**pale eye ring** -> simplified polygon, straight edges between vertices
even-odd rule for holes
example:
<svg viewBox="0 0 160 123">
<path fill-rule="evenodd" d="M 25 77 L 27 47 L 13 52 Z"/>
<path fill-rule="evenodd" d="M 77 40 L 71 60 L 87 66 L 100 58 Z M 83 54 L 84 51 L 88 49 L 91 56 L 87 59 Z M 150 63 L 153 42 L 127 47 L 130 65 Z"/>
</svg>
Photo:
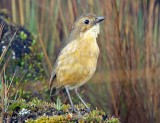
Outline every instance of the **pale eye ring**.
<svg viewBox="0 0 160 123">
<path fill-rule="evenodd" d="M 84 21 L 85 24 L 89 24 L 89 20 L 87 19 L 85 20 Z"/>
</svg>

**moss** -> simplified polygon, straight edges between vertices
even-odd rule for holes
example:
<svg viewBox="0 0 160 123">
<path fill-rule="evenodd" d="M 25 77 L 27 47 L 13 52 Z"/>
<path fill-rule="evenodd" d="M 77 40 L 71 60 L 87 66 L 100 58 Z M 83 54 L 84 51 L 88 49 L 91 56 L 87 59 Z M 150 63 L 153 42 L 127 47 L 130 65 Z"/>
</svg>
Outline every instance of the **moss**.
<svg viewBox="0 0 160 123">
<path fill-rule="evenodd" d="M 68 105 L 63 104 L 62 107 L 61 107 L 64 112 L 67 112 L 70 106 Z"/>
<path fill-rule="evenodd" d="M 70 109 L 70 105 L 61 104 L 61 109 L 57 109 L 57 104 L 53 103 L 49 103 L 38 99 L 33 99 L 32 101 L 26 102 L 26 101 L 22 99 L 18 99 L 20 100 L 12 101 L 9 105 L 8 110 L 6 114 L 5 113 L 5 117 L 4 122 L 6 120 L 8 116 L 11 117 L 11 121 L 14 122 L 20 121 L 18 120 L 21 119 L 21 121 L 24 121 L 28 123 L 49 123 L 66 122 L 73 123 L 77 122 L 82 123 L 92 123 L 90 122 L 97 123 L 103 122 L 106 123 L 119 123 L 119 122 L 118 118 L 112 117 L 107 117 L 106 113 L 104 111 L 98 110 L 93 110 L 89 113 L 85 111 L 85 107 L 81 104 L 74 106 L 77 108 L 78 112 L 79 113 L 72 113 Z"/>
<path fill-rule="evenodd" d="M 114 117 L 112 117 L 106 121 L 108 122 L 106 123 L 120 123 L 119 119 Z"/>
<path fill-rule="evenodd" d="M 55 115 L 57 116 L 47 117 L 49 116 L 44 116 L 40 117 L 36 120 L 28 120 L 25 122 L 30 123 L 46 123 L 44 122 L 51 123 L 55 123 L 64 121 L 68 121 L 62 116 Z"/>
<path fill-rule="evenodd" d="M 101 112 L 102 114 L 102 111 L 95 110 L 93 111 L 89 114 L 83 115 L 84 116 L 79 116 L 76 114 L 69 113 L 69 114 L 62 115 L 46 116 L 41 116 L 35 120 L 30 119 L 25 122 L 28 123 L 54 123 L 61 122 L 76 123 L 74 122 L 83 123 L 102 123 L 100 122 L 107 123 L 120 123 L 119 119 L 114 117 L 109 118 L 105 120 L 104 121 L 99 113 Z"/>
<path fill-rule="evenodd" d="M 26 32 L 22 31 L 20 33 L 20 37 L 22 40 L 26 40 L 27 36 L 28 35 L 24 33 Z"/>
<path fill-rule="evenodd" d="M 28 106 L 26 103 L 26 101 L 22 99 L 14 101 L 13 102 L 12 100 L 11 105 L 8 106 L 8 110 L 10 111 L 14 111 L 18 109 L 19 110 L 23 108 L 27 108 Z"/>
</svg>

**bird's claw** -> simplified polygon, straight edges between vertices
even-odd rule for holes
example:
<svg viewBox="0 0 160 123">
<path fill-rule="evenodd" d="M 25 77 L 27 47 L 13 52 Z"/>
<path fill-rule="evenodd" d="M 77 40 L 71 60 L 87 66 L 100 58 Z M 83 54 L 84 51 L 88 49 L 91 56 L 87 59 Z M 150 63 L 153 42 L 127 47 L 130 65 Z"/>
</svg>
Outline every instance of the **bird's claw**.
<svg viewBox="0 0 160 123">
<path fill-rule="evenodd" d="M 85 110 L 88 114 L 89 113 L 91 112 L 90 108 L 86 108 Z"/>
<path fill-rule="evenodd" d="M 71 108 L 71 112 L 73 113 L 77 113 L 78 111 L 73 105 Z"/>
</svg>

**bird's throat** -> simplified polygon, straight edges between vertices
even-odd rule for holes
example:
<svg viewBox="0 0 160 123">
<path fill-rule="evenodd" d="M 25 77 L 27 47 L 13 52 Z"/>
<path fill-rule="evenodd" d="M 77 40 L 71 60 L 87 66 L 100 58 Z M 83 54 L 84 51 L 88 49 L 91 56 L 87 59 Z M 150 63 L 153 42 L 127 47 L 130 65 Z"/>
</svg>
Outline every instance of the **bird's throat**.
<svg viewBox="0 0 160 123">
<path fill-rule="evenodd" d="M 93 27 L 82 34 L 81 33 L 81 38 L 83 36 L 84 39 L 87 39 L 88 37 L 92 38 L 96 40 L 96 37 L 97 39 L 99 32 L 100 34 L 100 29 L 99 24 L 94 25 Z"/>
</svg>

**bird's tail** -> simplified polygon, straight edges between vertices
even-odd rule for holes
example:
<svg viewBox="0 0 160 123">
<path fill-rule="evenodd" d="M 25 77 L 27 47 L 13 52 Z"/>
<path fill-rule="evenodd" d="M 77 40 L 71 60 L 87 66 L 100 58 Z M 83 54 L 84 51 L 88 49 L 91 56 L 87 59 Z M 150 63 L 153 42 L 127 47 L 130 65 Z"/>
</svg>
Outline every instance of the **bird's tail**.
<svg viewBox="0 0 160 123">
<path fill-rule="evenodd" d="M 56 87 L 53 86 L 53 84 L 56 79 L 56 74 L 54 73 L 52 74 L 51 75 L 49 85 L 50 92 L 50 96 L 54 96 L 56 92 Z"/>
</svg>

